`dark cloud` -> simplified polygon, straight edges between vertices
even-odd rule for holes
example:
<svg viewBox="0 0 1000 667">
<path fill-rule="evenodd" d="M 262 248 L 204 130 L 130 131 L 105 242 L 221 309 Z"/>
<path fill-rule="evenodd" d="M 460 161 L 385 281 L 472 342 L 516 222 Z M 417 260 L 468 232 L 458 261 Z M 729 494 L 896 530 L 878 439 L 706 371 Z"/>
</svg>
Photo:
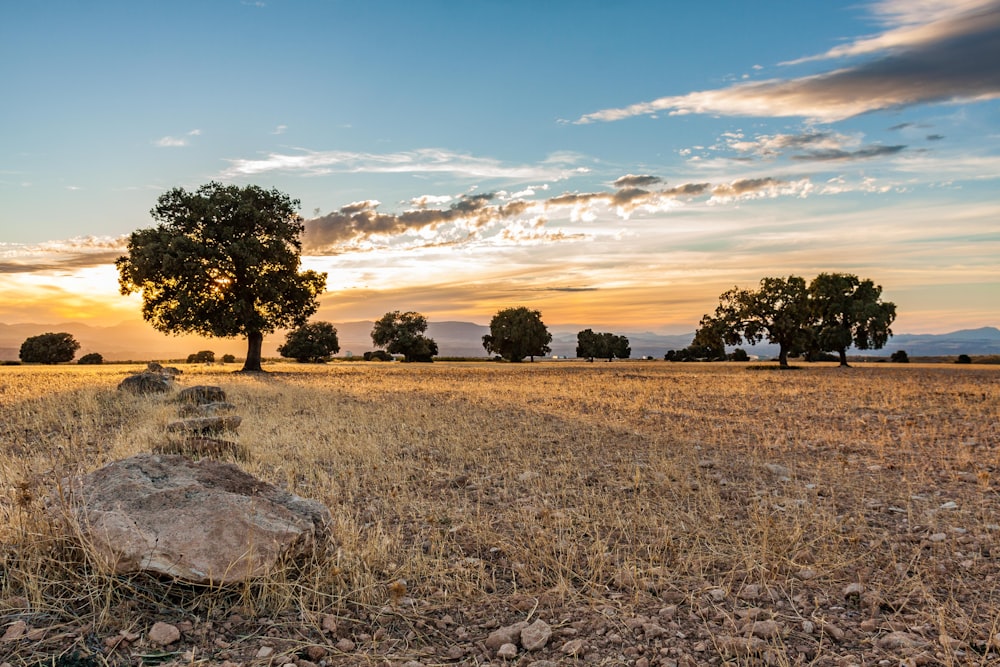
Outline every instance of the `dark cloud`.
<svg viewBox="0 0 1000 667">
<path fill-rule="evenodd" d="M 865 159 L 896 154 L 905 149 L 906 145 L 895 145 L 893 146 L 871 146 L 852 151 L 836 149 L 829 149 L 810 151 L 806 153 L 792 156 L 791 159 L 801 161 L 831 161 Z"/>
<path fill-rule="evenodd" d="M 945 137 L 943 135 L 937 134 L 931 134 L 926 136 L 926 140 L 931 141 L 939 141 L 944 139 Z"/>
<path fill-rule="evenodd" d="M 971 11 L 963 11 L 959 5 L 946 16 L 937 18 L 916 29 L 890 31 L 892 39 L 862 40 L 827 56 L 880 54 L 865 62 L 819 74 L 793 79 L 781 79 L 741 84 L 722 89 L 702 91 L 635 104 L 624 108 L 604 110 L 582 116 L 577 122 L 609 121 L 666 111 L 675 114 L 695 113 L 766 117 L 799 116 L 832 122 L 869 112 L 929 103 L 1000 98 L 1000 4 L 998 0 Z"/>
<path fill-rule="evenodd" d="M 744 179 L 735 181 L 729 184 L 719 184 L 712 191 L 713 196 L 726 196 L 730 197 L 744 195 L 779 186 L 786 182 L 769 176 L 764 178 Z"/>
<path fill-rule="evenodd" d="M 121 250 L 93 252 L 63 252 L 56 256 L 40 261 L 36 259 L 23 263 L 15 261 L 0 261 L 0 274 L 10 274 L 44 272 L 68 272 L 73 270 L 113 264 L 122 254 Z"/>
<path fill-rule="evenodd" d="M 687 196 L 699 196 L 709 191 L 711 183 L 687 183 L 664 191 L 664 194 L 672 197 Z"/>
<path fill-rule="evenodd" d="M 661 178 L 650 175 L 636 175 L 628 174 L 619 178 L 613 182 L 613 186 L 617 188 L 636 187 L 646 187 L 663 182 Z"/>
</svg>

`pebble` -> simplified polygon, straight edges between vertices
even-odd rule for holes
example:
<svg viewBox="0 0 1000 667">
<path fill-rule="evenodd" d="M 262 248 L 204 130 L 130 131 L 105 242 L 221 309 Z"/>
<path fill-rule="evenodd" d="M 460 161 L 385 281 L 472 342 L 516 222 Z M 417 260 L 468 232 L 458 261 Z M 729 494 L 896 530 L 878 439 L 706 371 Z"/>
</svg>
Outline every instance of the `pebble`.
<svg viewBox="0 0 1000 667">
<path fill-rule="evenodd" d="M 22 620 L 17 620 L 9 626 L 0 640 L 0 641 L 5 642 L 15 641 L 22 638 L 27 632 L 27 624 Z"/>
<path fill-rule="evenodd" d="M 572 657 L 581 656 L 584 652 L 585 643 L 583 639 L 572 639 L 574 640 L 567 641 L 561 648 L 562 653 Z"/>
<path fill-rule="evenodd" d="M 501 645 L 497 650 L 496 654 L 498 658 L 506 660 L 516 658 L 518 653 L 518 649 L 516 645 L 508 642 Z"/>
<path fill-rule="evenodd" d="M 152 643 L 162 646 L 166 646 L 175 642 L 180 639 L 181 634 L 179 630 L 176 626 L 162 622 L 156 622 L 149 631 L 147 637 Z"/>
<path fill-rule="evenodd" d="M 522 629 L 520 633 L 520 639 L 521 645 L 525 650 L 532 651 L 538 650 L 545 647 L 552 635 L 552 630 L 548 623 L 539 618 L 533 623 Z"/>
<path fill-rule="evenodd" d="M 344 653 L 348 653 L 354 651 L 356 647 L 355 642 L 347 638 L 343 638 L 336 643 L 335 648 L 339 651 Z"/>
<path fill-rule="evenodd" d="M 270 657 L 274 652 L 274 648 L 269 646 L 261 646 L 256 654 L 256 658 L 261 659 L 265 659 Z"/>
<path fill-rule="evenodd" d="M 878 639 L 875 643 L 881 648 L 887 650 L 909 649 L 920 648 L 926 645 L 926 641 L 922 638 L 916 635 L 909 633 L 900 631 L 896 631 L 888 634 Z"/>
</svg>

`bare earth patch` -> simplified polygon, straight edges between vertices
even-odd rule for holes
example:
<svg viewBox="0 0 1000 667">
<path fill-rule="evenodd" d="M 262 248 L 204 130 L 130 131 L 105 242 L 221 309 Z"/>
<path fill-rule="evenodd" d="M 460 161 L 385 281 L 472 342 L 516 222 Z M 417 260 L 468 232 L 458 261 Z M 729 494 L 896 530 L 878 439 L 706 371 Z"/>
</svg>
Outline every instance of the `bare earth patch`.
<svg viewBox="0 0 1000 667">
<path fill-rule="evenodd" d="M 114 391 L 131 367 L 0 367 L 0 665 L 393 665 L 574 664 L 601 665 L 986 665 L 1000 662 L 1000 502 L 1000 373 L 993 368 L 872 364 L 848 370 L 816 364 L 791 373 L 757 372 L 741 364 L 596 363 L 548 362 L 532 364 L 273 364 L 262 378 L 199 366 L 186 367 L 178 385 L 220 385 L 243 418 L 238 438 L 243 469 L 298 495 L 324 502 L 335 518 L 327 555 L 293 564 L 250 585 L 200 588 L 104 571 L 88 549 L 59 533 L 43 511 L 44 498 L 59 493 L 59 480 L 168 443 L 167 424 L 177 416 L 168 396 L 131 396 Z"/>
</svg>

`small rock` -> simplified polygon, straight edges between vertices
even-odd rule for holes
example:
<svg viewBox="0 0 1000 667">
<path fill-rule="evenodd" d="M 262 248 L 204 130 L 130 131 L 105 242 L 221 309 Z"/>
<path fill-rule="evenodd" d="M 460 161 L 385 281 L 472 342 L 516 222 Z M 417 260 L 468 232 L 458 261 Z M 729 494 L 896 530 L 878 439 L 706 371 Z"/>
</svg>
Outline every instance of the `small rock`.
<svg viewBox="0 0 1000 667">
<path fill-rule="evenodd" d="M 779 623 L 773 620 L 766 620 L 762 621 L 754 621 L 750 627 L 750 631 L 753 636 L 763 639 L 771 639 L 779 637 L 781 633 L 781 627 Z"/>
<path fill-rule="evenodd" d="M 312 645 L 305 648 L 305 653 L 309 660 L 315 661 L 319 661 L 327 655 L 327 650 L 322 646 Z"/>
<path fill-rule="evenodd" d="M 120 391 L 125 391 L 139 395 L 144 395 L 169 392 L 173 386 L 173 380 L 171 376 L 160 373 L 142 372 L 124 378 L 119 384 L 117 388 Z"/>
<path fill-rule="evenodd" d="M 860 598 L 861 593 L 865 591 L 863 584 L 856 582 L 849 584 L 844 588 L 843 593 L 844 598 L 848 599 L 855 598 L 855 599 Z"/>
<path fill-rule="evenodd" d="M 172 432 L 190 433 L 201 435 L 207 435 L 237 431 L 243 419 L 237 415 L 228 415 L 226 416 L 198 417 L 179 420 L 167 424 L 167 431 Z"/>
<path fill-rule="evenodd" d="M 935 533 L 928 536 L 928 540 L 931 542 L 937 543 L 945 541 L 947 537 L 946 533 Z"/>
<path fill-rule="evenodd" d="M 268 658 L 272 656 L 274 652 L 274 648 L 270 646 L 261 646 L 257 652 L 255 657 L 259 659 L 264 659 Z"/>
<path fill-rule="evenodd" d="M 203 405 L 211 403 L 221 403 L 226 402 L 227 398 L 224 390 L 217 386 L 197 385 L 181 390 L 175 399 L 177 402 Z"/>
<path fill-rule="evenodd" d="M 810 580 L 816 577 L 817 575 L 816 571 L 810 568 L 803 568 L 796 573 L 796 577 L 801 580 L 806 581 Z"/>
<path fill-rule="evenodd" d="M 764 465 L 765 469 L 775 477 L 784 478 L 790 477 L 791 472 L 789 468 L 775 463 L 769 463 Z"/>
<path fill-rule="evenodd" d="M 522 621 L 512 625 L 499 628 L 490 633 L 484 643 L 487 648 L 494 650 L 499 649 L 503 644 L 510 643 L 516 643 L 520 636 L 522 629 L 528 626 L 527 622 Z"/>
<path fill-rule="evenodd" d="M 332 634 L 336 633 L 337 629 L 337 618 L 333 615 L 327 614 L 322 617 L 321 626 L 322 630 L 327 633 Z"/>
<path fill-rule="evenodd" d="M 499 659 L 510 660 L 516 658 L 518 653 L 518 649 L 516 645 L 508 642 L 501 645 L 497 650 L 496 654 Z"/>
<path fill-rule="evenodd" d="M 27 624 L 22 620 L 18 620 L 8 626 L 0 641 L 5 642 L 15 641 L 21 639 L 27 632 Z"/>
<path fill-rule="evenodd" d="M 574 657 L 583 656 L 585 645 L 584 639 L 574 639 L 566 642 L 561 648 L 561 652 L 569 656 Z"/>
<path fill-rule="evenodd" d="M 663 627 L 655 623 L 644 623 L 642 626 L 644 640 L 650 640 L 664 636 L 668 633 Z"/>
<path fill-rule="evenodd" d="M 449 660 L 459 660 L 465 656 L 466 650 L 463 646 L 459 645 L 450 646 L 447 652 L 447 656 Z"/>
<path fill-rule="evenodd" d="M 181 634 L 179 630 L 176 626 L 163 622 L 156 622 L 148 632 L 147 637 L 150 642 L 162 646 L 166 646 L 175 642 L 180 639 Z"/>
<path fill-rule="evenodd" d="M 812 621 L 808 620 L 803 620 L 801 627 L 803 632 L 810 635 L 815 631 L 815 625 Z"/>
<path fill-rule="evenodd" d="M 356 646 L 355 642 L 347 638 L 343 638 L 336 643 L 335 648 L 339 651 L 345 653 L 353 652 L 355 650 Z"/>
<path fill-rule="evenodd" d="M 922 638 L 916 635 L 910 633 L 899 631 L 891 632 L 877 640 L 876 643 L 879 647 L 885 650 L 912 649 L 921 648 L 928 643 Z"/>
<path fill-rule="evenodd" d="M 741 589 L 737 597 L 743 600 L 756 600 L 760 595 L 760 586 L 756 584 L 748 584 Z"/>
<path fill-rule="evenodd" d="M 520 635 L 520 641 L 522 646 L 525 650 L 532 651 L 538 650 L 544 647 L 548 642 L 552 634 L 552 628 L 544 621 L 539 619 L 530 625 L 522 629 Z"/>
</svg>

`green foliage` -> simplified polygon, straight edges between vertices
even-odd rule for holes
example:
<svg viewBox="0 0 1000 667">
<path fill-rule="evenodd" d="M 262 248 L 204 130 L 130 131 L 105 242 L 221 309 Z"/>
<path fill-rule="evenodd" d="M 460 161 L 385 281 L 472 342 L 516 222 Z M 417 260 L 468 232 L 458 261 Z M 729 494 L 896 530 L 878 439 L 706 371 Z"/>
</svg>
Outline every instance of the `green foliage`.
<svg viewBox="0 0 1000 667">
<path fill-rule="evenodd" d="M 736 348 L 732 353 L 727 356 L 727 359 L 731 361 L 741 362 L 745 362 L 749 361 L 749 356 L 747 352 L 741 348 Z"/>
<path fill-rule="evenodd" d="M 142 292 L 142 316 L 158 330 L 168 333 L 189 333 L 218 337 L 247 337 L 248 351 L 243 370 L 259 371 L 262 336 L 277 329 L 301 326 L 318 308 L 318 296 L 325 288 L 326 274 L 299 270 L 303 224 L 297 212 L 299 202 L 278 191 L 252 186 L 239 187 L 212 182 L 191 193 L 178 187 L 160 196 L 151 213 L 158 226 L 133 232 L 128 240 L 128 254 L 116 260 L 122 294 Z"/>
<path fill-rule="evenodd" d="M 971 364 L 972 360 L 970 356 L 966 354 L 959 354 L 955 363 L 962 364 Z"/>
<path fill-rule="evenodd" d="M 578 333 L 577 337 L 578 341 L 575 355 L 580 358 L 585 358 L 592 362 L 594 358 L 604 358 L 610 361 L 615 358 L 625 359 L 631 357 L 631 351 L 627 337 L 610 333 L 596 333 L 589 328 Z"/>
<path fill-rule="evenodd" d="M 221 359 L 222 363 L 235 363 L 236 359 L 235 355 L 231 354 L 224 354 Z"/>
<path fill-rule="evenodd" d="M 881 349 L 892 335 L 890 326 L 895 318 L 895 303 L 880 301 L 882 287 L 876 285 L 869 279 L 861 280 L 856 275 L 837 273 L 823 273 L 813 279 L 809 287 L 813 334 L 812 347 L 818 350 L 838 353 L 840 364 L 847 367 L 846 350 L 852 345 L 860 350 Z"/>
<path fill-rule="evenodd" d="M 98 365 L 103 364 L 103 358 L 101 354 L 94 352 L 82 356 L 77 362 L 78 364 L 89 365 Z"/>
<path fill-rule="evenodd" d="M 80 343 L 75 340 L 70 333 L 46 333 L 28 338 L 20 346 L 19 357 L 25 363 L 36 363 L 53 364 L 71 361 L 80 347 Z"/>
<path fill-rule="evenodd" d="M 293 358 L 300 362 L 310 362 L 315 363 L 327 361 L 340 350 L 339 342 L 336 329 L 331 323 L 322 321 L 304 325 L 286 334 L 286 342 L 276 350 L 282 357 Z"/>
<path fill-rule="evenodd" d="M 908 353 L 904 350 L 899 350 L 894 352 L 890 356 L 890 361 L 897 363 L 909 363 Z"/>
<path fill-rule="evenodd" d="M 364 361 L 380 361 L 389 362 L 394 360 L 393 356 L 384 350 L 376 350 L 374 351 L 366 351 L 363 356 Z"/>
<path fill-rule="evenodd" d="M 403 354 L 405 362 L 431 362 L 439 350 L 434 340 L 423 335 L 428 326 L 426 318 L 419 313 L 394 311 L 386 314 L 376 322 L 371 333 L 373 344 L 377 347 L 384 348 L 389 354 Z"/>
<path fill-rule="evenodd" d="M 490 334 L 483 336 L 483 346 L 488 353 L 500 355 L 503 359 L 513 362 L 521 362 L 526 357 L 544 356 L 552 350 L 549 346 L 552 336 L 542 321 L 540 312 L 523 307 L 515 307 L 497 311 L 490 323 Z"/>
<path fill-rule="evenodd" d="M 199 352 L 190 354 L 186 359 L 186 363 L 215 363 L 215 355 L 213 351 L 209 350 L 199 351 Z"/>
</svg>

